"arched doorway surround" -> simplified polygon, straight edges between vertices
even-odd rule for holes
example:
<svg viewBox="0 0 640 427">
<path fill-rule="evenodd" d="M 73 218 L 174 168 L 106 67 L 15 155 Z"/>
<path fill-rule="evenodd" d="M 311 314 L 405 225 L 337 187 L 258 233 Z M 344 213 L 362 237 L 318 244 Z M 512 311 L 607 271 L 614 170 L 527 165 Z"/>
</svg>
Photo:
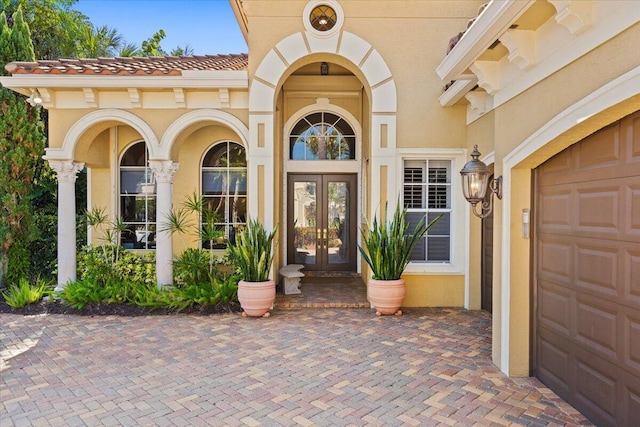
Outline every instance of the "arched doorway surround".
<svg viewBox="0 0 640 427">
<path fill-rule="evenodd" d="M 259 219 L 268 227 L 274 227 L 275 213 L 280 207 L 274 196 L 275 184 L 274 166 L 275 146 L 275 109 L 277 93 L 296 62 L 310 55 L 337 56 L 346 61 L 355 73 L 362 76 L 364 86 L 370 100 L 371 146 L 370 156 L 368 160 L 371 180 L 367 183 L 371 190 L 371 199 L 366 203 L 370 206 L 379 206 L 381 194 L 394 194 L 397 190 L 395 168 L 397 94 L 395 82 L 389 68 L 380 54 L 371 44 L 354 34 L 344 31 L 337 31 L 325 38 L 311 32 L 297 32 L 283 39 L 266 54 L 258 66 L 252 80 L 249 98 L 249 135 L 248 158 L 249 194 L 248 207 L 249 215 Z M 382 189 L 381 182 L 386 182 L 386 187 Z M 384 171 L 384 178 L 381 177 L 380 171 Z"/>
</svg>

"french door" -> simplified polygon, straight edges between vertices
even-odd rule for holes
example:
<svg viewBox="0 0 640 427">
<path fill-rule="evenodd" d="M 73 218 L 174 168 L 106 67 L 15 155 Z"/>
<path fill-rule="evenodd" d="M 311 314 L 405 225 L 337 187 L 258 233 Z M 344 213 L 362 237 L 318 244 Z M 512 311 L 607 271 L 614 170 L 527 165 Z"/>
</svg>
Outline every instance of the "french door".
<svg viewBox="0 0 640 427">
<path fill-rule="evenodd" d="M 288 264 L 303 264 L 306 270 L 317 271 L 356 271 L 357 267 L 357 174 L 288 174 L 288 189 L 287 260 Z"/>
</svg>

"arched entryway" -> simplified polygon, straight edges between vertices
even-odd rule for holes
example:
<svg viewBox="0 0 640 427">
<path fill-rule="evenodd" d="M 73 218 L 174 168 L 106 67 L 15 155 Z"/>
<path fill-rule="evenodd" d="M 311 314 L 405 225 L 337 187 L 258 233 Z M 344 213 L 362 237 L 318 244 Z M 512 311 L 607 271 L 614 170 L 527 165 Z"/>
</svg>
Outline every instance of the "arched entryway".
<svg viewBox="0 0 640 427">
<path fill-rule="evenodd" d="M 356 273 L 358 269 L 357 254 L 357 220 L 358 216 L 360 153 L 361 149 L 360 134 L 355 117 L 339 107 L 321 103 L 303 110 L 292 117 L 285 127 L 285 139 L 284 162 L 287 170 L 285 207 L 286 229 L 286 264 L 303 264 L 306 271 L 312 271 L 322 275 L 339 271 Z"/>
</svg>

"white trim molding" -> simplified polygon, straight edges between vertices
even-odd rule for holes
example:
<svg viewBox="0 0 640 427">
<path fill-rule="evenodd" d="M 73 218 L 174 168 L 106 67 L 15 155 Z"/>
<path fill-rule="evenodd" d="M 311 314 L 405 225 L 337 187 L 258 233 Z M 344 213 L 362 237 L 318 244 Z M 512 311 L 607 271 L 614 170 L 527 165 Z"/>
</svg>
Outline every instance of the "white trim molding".
<svg viewBox="0 0 640 427">
<path fill-rule="evenodd" d="M 127 111 L 116 109 L 106 109 L 102 110 L 94 111 L 83 116 L 72 125 L 65 136 L 62 147 L 46 148 L 45 160 L 62 160 L 75 158 L 75 149 L 79 140 L 84 133 L 93 126 L 107 121 L 111 122 L 114 121 L 123 123 L 130 126 L 138 132 L 144 140 L 149 150 L 151 158 L 158 149 L 159 145 L 157 137 L 152 128 L 144 120 L 132 113 Z"/>
<path fill-rule="evenodd" d="M 169 159 L 172 147 L 180 133 L 193 124 L 200 122 L 212 122 L 224 125 L 233 130 L 238 136 L 245 147 L 248 147 L 249 135 L 249 130 L 245 123 L 232 114 L 223 111 L 212 109 L 201 109 L 186 113 L 175 120 L 167 129 L 163 135 L 158 148 L 155 152 L 150 153 L 150 159 Z"/>
</svg>

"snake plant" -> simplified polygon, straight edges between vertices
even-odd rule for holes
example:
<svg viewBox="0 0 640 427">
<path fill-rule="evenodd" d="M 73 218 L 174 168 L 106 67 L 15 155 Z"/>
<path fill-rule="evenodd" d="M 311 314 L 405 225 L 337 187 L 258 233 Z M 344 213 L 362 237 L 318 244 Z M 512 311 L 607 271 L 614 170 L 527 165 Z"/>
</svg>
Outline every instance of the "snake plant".
<svg viewBox="0 0 640 427">
<path fill-rule="evenodd" d="M 240 279 L 249 282 L 262 282 L 268 280 L 271 267 L 274 255 L 273 250 L 274 238 L 277 232 L 277 226 L 269 233 L 258 220 L 249 219 L 243 230 L 237 235 L 235 244 L 229 246 L 230 256 L 240 273 Z"/>
<path fill-rule="evenodd" d="M 385 222 L 379 222 L 375 215 L 372 224 L 367 224 L 366 229 L 361 229 L 362 243 L 358 248 L 365 261 L 371 268 L 373 279 L 380 280 L 395 280 L 400 279 L 402 273 L 410 261 L 412 251 L 421 238 L 423 238 L 429 229 L 441 216 L 437 217 L 427 224 L 424 215 L 418 222 L 413 230 L 409 231 L 409 223 L 406 218 L 407 209 L 401 209 L 398 202 L 393 217 Z M 385 204 L 385 213 L 387 206 Z"/>
</svg>

